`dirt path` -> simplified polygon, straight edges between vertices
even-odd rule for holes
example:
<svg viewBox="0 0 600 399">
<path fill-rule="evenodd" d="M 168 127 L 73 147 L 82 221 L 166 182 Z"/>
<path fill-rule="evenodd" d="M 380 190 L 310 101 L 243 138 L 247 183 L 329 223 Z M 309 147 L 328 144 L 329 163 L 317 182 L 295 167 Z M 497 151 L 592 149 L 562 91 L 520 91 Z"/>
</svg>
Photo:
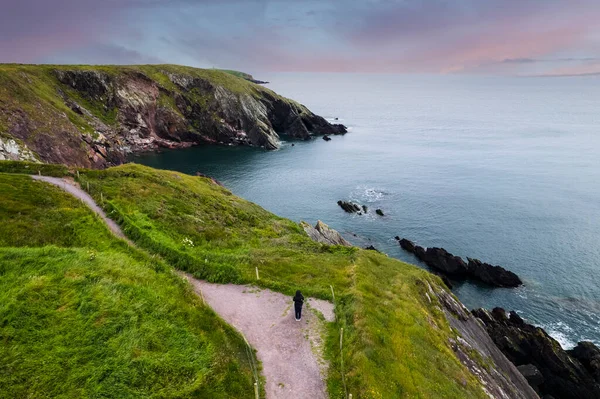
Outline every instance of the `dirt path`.
<svg viewBox="0 0 600 399">
<path fill-rule="evenodd" d="M 272 291 L 249 286 L 213 284 L 197 280 L 188 275 L 181 273 L 193 286 L 196 292 L 228 323 L 233 326 L 244 335 L 252 347 L 257 350 L 257 355 L 263 366 L 263 374 L 266 378 L 266 391 L 268 399 L 278 398 L 311 399 L 327 398 L 325 379 L 327 367 L 322 355 L 323 346 L 322 337 L 324 323 L 316 313 L 320 313 L 327 321 L 334 321 L 333 305 L 328 302 L 309 298 L 304 307 L 301 322 L 296 322 L 294 315 L 292 298 Z"/>
<path fill-rule="evenodd" d="M 67 179 L 52 177 L 32 175 L 33 179 L 45 182 L 59 187 L 82 201 L 95 213 L 101 218 L 112 232 L 118 237 L 126 241 L 131 245 L 134 245 L 124 234 L 118 224 L 108 217 L 104 211 L 98 206 L 92 197 L 77 185 L 77 183 Z"/>
<path fill-rule="evenodd" d="M 244 335 L 251 346 L 256 349 L 258 358 L 262 363 L 265 378 L 267 399 L 283 398 L 306 399 L 327 399 L 325 380 L 328 365 L 322 358 L 323 345 L 322 338 L 325 326 L 320 317 L 329 322 L 334 321 L 334 310 L 331 302 L 308 298 L 304 307 L 301 322 L 295 321 L 292 298 L 282 294 L 249 286 L 213 284 L 198 280 L 189 275 L 179 273 L 191 283 L 194 289 L 215 312 Z M 71 180 L 52 177 L 33 175 L 33 179 L 55 185 L 81 200 L 104 221 L 110 230 L 118 237 L 135 246 L 124 234 L 119 226 L 95 203 L 94 199 Z"/>
</svg>

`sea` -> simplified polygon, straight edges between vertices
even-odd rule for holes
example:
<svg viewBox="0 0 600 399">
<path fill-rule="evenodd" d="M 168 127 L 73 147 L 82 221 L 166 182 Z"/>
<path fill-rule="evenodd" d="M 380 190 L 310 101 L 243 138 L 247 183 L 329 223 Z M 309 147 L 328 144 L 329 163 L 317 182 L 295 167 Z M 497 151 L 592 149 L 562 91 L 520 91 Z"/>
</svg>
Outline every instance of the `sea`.
<svg viewBox="0 0 600 399">
<path fill-rule="evenodd" d="M 297 141 L 281 136 L 281 149 L 273 151 L 245 147 L 205 146 L 138 155 L 134 162 L 193 174 L 200 172 L 214 177 L 236 194 L 258 204 L 272 212 L 298 222 L 322 220 L 359 246 L 371 245 L 391 256 L 424 268 L 428 267 L 400 248 L 394 236 L 407 238 L 424 247 L 438 246 L 458 256 L 475 258 L 516 272 L 524 281 L 524 286 L 514 289 L 492 288 L 472 282 L 455 282 L 454 292 L 468 308 L 499 307 L 516 311 L 527 321 L 543 328 L 566 349 L 585 339 L 600 345 L 600 77 L 502 77 L 447 75 L 281 73 L 258 76 L 270 82 L 268 87 L 301 103 L 332 122 L 345 124 L 350 131 L 327 142 L 318 137 L 310 141 Z M 346 214 L 337 204 L 337 200 L 348 200 L 367 205 L 370 210 L 366 215 Z M 374 214 L 378 207 L 385 213 L 383 217 Z"/>
</svg>

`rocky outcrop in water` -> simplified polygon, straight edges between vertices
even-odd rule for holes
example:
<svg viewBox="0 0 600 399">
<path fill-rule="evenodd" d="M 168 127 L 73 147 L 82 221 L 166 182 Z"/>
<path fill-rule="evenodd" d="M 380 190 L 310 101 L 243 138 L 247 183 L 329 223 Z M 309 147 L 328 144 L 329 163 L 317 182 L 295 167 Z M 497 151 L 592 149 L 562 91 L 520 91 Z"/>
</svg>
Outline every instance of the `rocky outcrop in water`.
<svg viewBox="0 0 600 399">
<path fill-rule="evenodd" d="M 600 398 L 600 350 L 590 342 L 581 342 L 577 347 L 570 351 L 565 351 L 556 340 L 551 337 L 541 328 L 525 323 L 522 318 L 512 311 L 507 317 L 505 310 L 500 308 L 495 308 L 491 312 L 484 309 L 478 309 L 471 312 L 484 323 L 487 330 L 496 345 L 513 364 L 519 367 L 523 374 L 540 395 L 557 399 L 577 398 L 584 399 Z"/>
<path fill-rule="evenodd" d="M 123 163 L 128 153 L 153 150 L 160 148 L 182 148 L 200 144 L 245 145 L 276 149 L 279 145 L 279 133 L 301 139 L 309 139 L 314 135 L 331 135 L 347 133 L 343 125 L 331 124 L 302 105 L 280 96 L 268 89 L 226 72 L 166 65 L 122 67 L 116 66 L 81 67 L 9 65 L 0 67 L 0 135 L 20 143 L 22 160 L 31 153 L 42 161 L 97 168 Z"/>
<path fill-rule="evenodd" d="M 349 247 L 353 246 L 341 236 L 341 234 L 324 223 L 320 221 L 318 221 L 315 227 L 305 222 L 301 222 L 301 225 L 309 237 L 314 241 L 329 245 L 339 245 Z"/>
<path fill-rule="evenodd" d="M 521 279 L 514 273 L 499 266 L 494 266 L 487 263 L 484 263 L 477 259 L 466 258 L 468 259 L 468 272 L 470 277 L 477 279 L 487 284 L 503 287 L 517 287 L 523 284 Z"/>
<path fill-rule="evenodd" d="M 399 243 L 399 244 L 401 247 L 402 248 L 409 252 L 414 253 L 415 249 L 415 244 L 411 241 L 404 238 L 399 238 L 401 237 L 397 236 L 395 238 Z"/>
<path fill-rule="evenodd" d="M 432 247 L 426 249 L 417 245 L 412 241 L 396 236 L 396 239 L 404 250 L 414 254 L 417 258 L 425 263 L 431 268 L 448 276 L 458 278 L 469 278 L 480 281 L 489 285 L 500 287 L 517 287 L 523 284 L 521 279 L 514 273 L 499 266 L 493 266 L 475 259 L 468 258 L 468 264 L 460 257 L 450 253 L 443 248 Z"/>
<path fill-rule="evenodd" d="M 362 208 L 358 205 L 354 203 L 346 201 L 340 200 L 337 203 L 345 212 L 350 213 L 355 213 L 360 212 Z"/>
</svg>

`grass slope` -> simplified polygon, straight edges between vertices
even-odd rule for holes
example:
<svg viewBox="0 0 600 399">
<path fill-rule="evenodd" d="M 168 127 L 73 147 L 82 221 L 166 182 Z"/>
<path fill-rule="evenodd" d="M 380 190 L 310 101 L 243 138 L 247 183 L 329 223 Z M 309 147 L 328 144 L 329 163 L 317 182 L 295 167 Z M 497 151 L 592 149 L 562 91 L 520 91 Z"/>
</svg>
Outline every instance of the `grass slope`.
<svg viewBox="0 0 600 399">
<path fill-rule="evenodd" d="M 0 173 L 0 398 L 73 398 L 90 397 L 125 398 L 141 397 L 172 398 L 204 397 L 217 398 L 254 398 L 251 366 L 243 339 L 201 303 L 188 287 L 161 260 L 129 247 L 112 236 L 102 222 L 78 201 L 54 186 L 34 181 L 27 176 Z M 0 169 L 15 170 L 16 164 L 1 162 Z"/>
<path fill-rule="evenodd" d="M 418 268 L 370 251 L 322 245 L 311 241 L 296 223 L 278 217 L 249 202 L 239 198 L 207 179 L 130 164 L 101 171 L 90 171 L 82 174 L 80 180 L 83 186 L 90 184 L 92 194 L 98 201 L 102 192 L 105 208 L 122 226 L 130 238 L 150 252 L 158 254 L 178 268 L 192 273 L 198 277 L 218 282 L 253 283 L 291 295 L 297 288 L 310 296 L 332 299 L 330 284 L 335 289 L 337 323 L 330 325 L 327 340 L 327 353 L 332 366 L 328 378 L 328 388 L 332 398 L 340 398 L 351 392 L 354 398 L 410 398 L 414 397 L 473 398 L 486 396 L 475 378 L 462 366 L 449 347 L 448 338 L 454 336 L 437 302 L 431 302 L 426 295 L 430 286 L 439 291 L 442 284 L 438 278 Z M 340 328 L 344 328 L 343 351 L 339 350 Z M 256 282 L 255 267 L 260 271 L 260 280 Z"/>
</svg>

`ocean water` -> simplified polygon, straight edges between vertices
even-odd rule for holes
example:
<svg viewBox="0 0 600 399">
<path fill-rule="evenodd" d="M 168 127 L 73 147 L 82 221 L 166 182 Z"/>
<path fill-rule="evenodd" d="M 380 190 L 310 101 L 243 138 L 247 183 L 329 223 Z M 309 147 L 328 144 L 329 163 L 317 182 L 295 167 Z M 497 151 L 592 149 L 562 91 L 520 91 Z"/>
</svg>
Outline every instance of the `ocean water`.
<svg viewBox="0 0 600 399">
<path fill-rule="evenodd" d="M 472 257 L 510 269 L 522 277 L 526 285 L 517 289 L 494 289 L 469 282 L 456 284 L 454 291 L 468 308 L 500 306 L 517 312 L 529 322 L 543 327 L 567 349 L 582 339 L 600 344 L 600 77 L 532 78 L 334 74 L 276 74 L 258 77 L 271 81 L 270 88 L 306 105 L 314 112 L 349 126 L 349 133 L 326 142 L 319 138 L 308 142 L 283 140 L 281 150 L 268 152 L 258 149 L 235 147 L 202 147 L 137 156 L 135 162 L 190 173 L 201 171 L 221 181 L 233 192 L 281 216 L 313 223 L 320 219 L 345 234 L 352 241 L 363 246 L 371 244 L 391 256 L 428 268 L 398 246 L 393 236 L 406 237 L 423 246 L 439 246 L 456 255 Z M 368 205 L 371 212 L 362 216 L 345 214 L 335 203 L 342 198 Z M 374 214 L 376 207 L 385 211 L 385 218 Z"/>
</svg>

